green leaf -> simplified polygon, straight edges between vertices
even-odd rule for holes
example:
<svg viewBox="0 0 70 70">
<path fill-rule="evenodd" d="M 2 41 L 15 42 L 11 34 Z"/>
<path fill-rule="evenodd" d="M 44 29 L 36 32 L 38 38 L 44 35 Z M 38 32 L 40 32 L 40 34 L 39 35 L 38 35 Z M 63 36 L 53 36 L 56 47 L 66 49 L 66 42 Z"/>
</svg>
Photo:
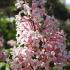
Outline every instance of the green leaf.
<svg viewBox="0 0 70 70">
<path fill-rule="evenodd" d="M 9 65 L 7 63 L 6 66 L 5 70 L 10 70 Z"/>
<path fill-rule="evenodd" d="M 5 63 L 1 62 L 0 65 L 0 70 L 5 70 Z"/>
<path fill-rule="evenodd" d="M 9 64 L 7 64 L 3 62 L 1 62 L 0 65 L 0 70 L 10 70 Z"/>
<path fill-rule="evenodd" d="M 0 68 L 6 65 L 4 64 L 6 63 L 1 62 L 0 64 Z"/>
</svg>

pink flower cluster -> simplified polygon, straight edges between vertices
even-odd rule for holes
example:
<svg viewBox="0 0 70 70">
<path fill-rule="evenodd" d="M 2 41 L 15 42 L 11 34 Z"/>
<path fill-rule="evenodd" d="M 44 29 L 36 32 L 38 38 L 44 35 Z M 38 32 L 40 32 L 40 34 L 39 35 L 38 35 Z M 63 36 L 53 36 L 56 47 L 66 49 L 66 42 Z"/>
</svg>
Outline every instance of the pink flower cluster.
<svg viewBox="0 0 70 70">
<path fill-rule="evenodd" d="M 17 16 L 16 14 L 16 29 L 17 33 L 16 35 L 17 43 L 18 47 L 17 48 L 13 48 L 12 54 L 13 56 L 12 60 L 13 58 L 13 60 L 11 64 L 12 64 L 12 70 L 39 70 L 38 68 L 40 68 L 40 70 L 45 70 L 49 70 L 49 62 L 52 61 L 57 64 L 58 63 L 63 63 L 65 60 L 64 56 L 66 56 L 62 53 L 64 53 L 65 47 L 65 36 L 63 30 L 59 30 L 59 22 L 53 17 L 51 17 L 47 15 L 44 7 L 45 1 L 46 0 L 32 0 L 32 5 L 31 10 L 29 7 L 27 3 L 25 1 L 25 6 L 23 2 L 21 7 L 19 8 L 24 7 L 23 11 L 21 13 L 21 10 L 18 14 Z M 24 16 L 21 16 L 21 14 L 23 14 L 24 12 Z M 26 11 L 27 14 L 26 15 L 24 11 Z M 19 1 L 18 4 L 19 6 Z M 32 13 L 31 11 L 32 9 Z"/>
</svg>

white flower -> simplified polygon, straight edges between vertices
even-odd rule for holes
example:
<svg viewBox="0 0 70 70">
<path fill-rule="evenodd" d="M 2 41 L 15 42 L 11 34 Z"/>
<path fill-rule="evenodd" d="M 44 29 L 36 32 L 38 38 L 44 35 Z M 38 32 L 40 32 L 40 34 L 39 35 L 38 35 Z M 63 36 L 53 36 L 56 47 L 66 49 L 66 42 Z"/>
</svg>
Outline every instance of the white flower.
<svg viewBox="0 0 70 70">
<path fill-rule="evenodd" d="M 30 13 L 31 8 L 26 4 L 22 5 L 24 6 L 24 13 L 30 15 L 31 15 L 31 11 Z"/>
<path fill-rule="evenodd" d="M 51 51 L 51 55 L 53 55 L 54 57 L 55 53 L 54 51 L 53 51 Z"/>
<path fill-rule="evenodd" d="M 13 47 L 16 46 L 16 41 L 14 40 L 10 40 L 6 43 L 9 45 Z"/>
</svg>

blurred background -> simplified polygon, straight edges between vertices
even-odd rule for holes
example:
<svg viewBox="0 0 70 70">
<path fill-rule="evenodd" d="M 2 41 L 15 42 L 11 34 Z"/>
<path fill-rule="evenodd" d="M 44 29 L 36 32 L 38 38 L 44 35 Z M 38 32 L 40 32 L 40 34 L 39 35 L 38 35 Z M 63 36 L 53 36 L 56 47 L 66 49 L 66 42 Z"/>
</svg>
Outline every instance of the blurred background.
<svg viewBox="0 0 70 70">
<path fill-rule="evenodd" d="M 15 3 L 17 1 L 13 0 L 0 0 L 0 47 L 2 47 L 6 50 L 8 50 L 12 47 L 16 45 L 16 34 L 15 19 L 16 10 Z M 70 54 L 70 0 L 47 0 L 47 3 L 45 5 L 47 12 L 48 15 L 53 16 L 61 23 L 60 28 L 64 30 L 66 37 L 66 48 L 67 52 L 66 52 L 69 56 Z"/>
</svg>

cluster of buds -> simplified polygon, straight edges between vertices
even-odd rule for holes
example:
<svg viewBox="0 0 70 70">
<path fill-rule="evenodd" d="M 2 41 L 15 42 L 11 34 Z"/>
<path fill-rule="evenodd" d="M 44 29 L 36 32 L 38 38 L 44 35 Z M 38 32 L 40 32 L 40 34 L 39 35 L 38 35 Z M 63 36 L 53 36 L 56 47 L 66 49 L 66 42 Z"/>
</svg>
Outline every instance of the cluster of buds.
<svg viewBox="0 0 70 70">
<path fill-rule="evenodd" d="M 17 33 L 16 35 L 17 43 L 18 47 L 14 48 L 12 52 L 13 58 L 12 58 L 13 60 L 11 68 L 12 66 L 12 70 L 49 70 L 49 63 L 52 61 L 57 64 L 59 63 L 63 63 L 65 60 L 64 56 L 66 56 L 62 53 L 64 53 L 65 47 L 65 36 L 63 30 L 59 30 L 59 22 L 53 17 L 51 17 L 47 15 L 45 10 L 44 5 L 46 1 L 44 0 L 32 0 L 32 7 L 30 8 L 27 2 L 26 2 L 22 0 L 17 0 L 16 6 L 20 9 L 21 7 L 21 9 L 17 15 L 16 16 L 16 29 Z"/>
</svg>

